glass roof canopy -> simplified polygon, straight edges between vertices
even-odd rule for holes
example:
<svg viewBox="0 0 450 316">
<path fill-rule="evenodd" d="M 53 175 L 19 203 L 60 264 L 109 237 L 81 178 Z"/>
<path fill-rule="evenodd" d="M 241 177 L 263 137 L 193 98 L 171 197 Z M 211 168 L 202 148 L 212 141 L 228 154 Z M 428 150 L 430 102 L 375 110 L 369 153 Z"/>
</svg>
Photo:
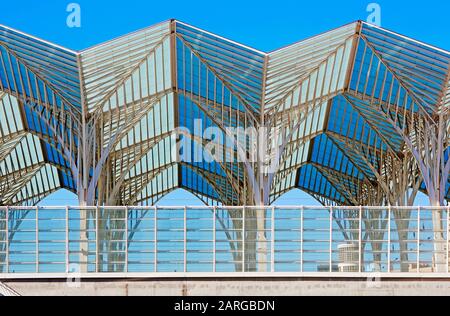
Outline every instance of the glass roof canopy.
<svg viewBox="0 0 450 316">
<path fill-rule="evenodd" d="M 151 205 L 173 190 L 183 187 L 210 205 L 240 205 L 269 204 L 291 189 L 300 188 L 327 205 L 393 204 L 401 193 L 416 188 L 426 192 L 431 191 L 433 180 L 426 156 L 438 156 L 441 149 L 443 166 L 448 160 L 447 120 L 450 91 L 450 53 L 363 22 L 356 22 L 269 53 L 262 52 L 175 20 L 170 20 L 79 52 L 67 49 L 0 25 L 0 205 L 33 205 L 58 189 L 65 188 L 78 194 L 81 204 L 118 205 Z M 264 126 L 266 143 L 258 141 L 265 154 L 250 162 L 254 149 L 247 135 L 229 135 L 229 128 L 261 130 Z M 445 186 L 445 197 L 449 197 L 448 171 L 440 170 Z M 436 140 L 426 133 L 435 127 L 444 132 Z M 219 131 L 208 136 L 209 128 Z M 215 144 L 214 154 L 208 147 Z"/>
</svg>

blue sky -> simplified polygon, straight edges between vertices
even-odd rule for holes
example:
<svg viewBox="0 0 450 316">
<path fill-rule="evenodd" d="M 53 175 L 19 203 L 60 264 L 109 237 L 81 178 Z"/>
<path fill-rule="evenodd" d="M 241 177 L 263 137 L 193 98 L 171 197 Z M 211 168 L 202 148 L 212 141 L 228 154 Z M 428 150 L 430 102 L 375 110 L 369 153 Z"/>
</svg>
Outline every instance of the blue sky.
<svg viewBox="0 0 450 316">
<path fill-rule="evenodd" d="M 359 19 L 366 20 L 369 14 L 366 10 L 369 3 L 376 2 L 381 6 L 381 21 L 383 27 L 450 51 L 450 36 L 448 36 L 448 12 L 450 12 L 450 2 L 442 0 L 415 1 L 357 0 L 326 1 L 322 0 L 310 1 L 263 1 L 230 0 L 226 1 L 181 1 L 129 0 L 125 1 L 81 0 L 17 0 L 15 1 L 3 1 L 0 13 L 0 23 L 73 49 L 83 49 L 124 34 L 162 21 L 170 18 L 174 18 L 264 51 L 270 51 L 305 38 Z M 66 24 L 67 13 L 66 8 L 68 4 L 75 2 L 81 6 L 81 28 L 69 28 Z M 279 203 L 288 204 L 318 204 L 305 195 L 292 191 Z M 186 193 L 177 192 L 165 198 L 168 204 L 199 204 Z M 75 204 L 76 200 L 63 191 L 44 201 L 48 204 Z"/>
<path fill-rule="evenodd" d="M 439 0 L 418 1 L 414 0 L 405 1 L 379 0 L 303 1 L 295 0 L 260 1 L 237 0 L 219 1 L 141 0 L 113 1 L 92 0 L 17 0 L 3 1 L 0 13 L 0 23 L 16 28 L 73 49 L 82 49 L 170 18 L 176 18 L 185 22 L 246 44 L 262 50 L 272 50 L 288 44 L 359 19 L 366 20 L 368 15 L 366 11 L 367 5 L 372 2 L 378 3 L 382 10 L 382 26 L 411 37 L 450 50 L 450 38 L 447 34 L 450 5 L 449 1 Z M 82 12 L 82 28 L 71 28 L 66 27 L 67 5 L 73 2 L 80 4 Z"/>
</svg>

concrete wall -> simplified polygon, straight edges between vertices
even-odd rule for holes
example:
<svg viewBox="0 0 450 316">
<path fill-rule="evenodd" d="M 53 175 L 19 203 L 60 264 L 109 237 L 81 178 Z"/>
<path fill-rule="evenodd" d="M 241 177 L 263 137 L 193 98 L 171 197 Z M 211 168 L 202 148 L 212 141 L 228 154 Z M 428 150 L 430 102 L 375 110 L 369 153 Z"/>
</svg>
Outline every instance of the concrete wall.
<svg viewBox="0 0 450 316">
<path fill-rule="evenodd" d="M 285 296 L 334 295 L 341 296 L 346 295 L 398 295 L 413 295 L 426 296 L 430 295 L 445 296 L 450 295 L 450 279 L 414 279 L 392 280 L 386 279 L 382 280 L 334 279 L 325 278 L 321 279 L 295 278 L 226 278 L 216 279 L 212 278 L 204 279 L 197 278 L 187 279 L 175 279 L 140 279 L 136 280 L 124 279 L 119 280 L 95 279 L 83 280 L 77 288 L 74 283 L 68 284 L 65 279 L 27 280 L 3 280 L 2 282 L 22 295 L 31 296 L 37 295 L 54 296 L 79 295 L 107 296 L 111 295 L 122 296 L 203 296 L 213 295 L 222 296 L 274 296 L 281 295 Z"/>
</svg>

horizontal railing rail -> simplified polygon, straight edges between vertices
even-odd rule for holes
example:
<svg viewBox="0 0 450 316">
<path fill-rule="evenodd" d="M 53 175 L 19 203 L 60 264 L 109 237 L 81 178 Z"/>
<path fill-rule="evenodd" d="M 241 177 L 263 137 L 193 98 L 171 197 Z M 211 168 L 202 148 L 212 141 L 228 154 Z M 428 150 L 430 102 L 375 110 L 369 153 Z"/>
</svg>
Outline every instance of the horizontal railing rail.
<svg viewBox="0 0 450 316">
<path fill-rule="evenodd" d="M 147 207 L 125 207 L 0 207 L 0 275 L 27 273 L 54 274 L 77 272 L 82 273 L 201 273 L 253 272 L 274 273 L 360 273 L 376 272 L 383 273 L 449 273 L 449 207 L 308 207 L 304 206 L 236 207 L 208 206 L 182 207 L 157 206 Z"/>
</svg>

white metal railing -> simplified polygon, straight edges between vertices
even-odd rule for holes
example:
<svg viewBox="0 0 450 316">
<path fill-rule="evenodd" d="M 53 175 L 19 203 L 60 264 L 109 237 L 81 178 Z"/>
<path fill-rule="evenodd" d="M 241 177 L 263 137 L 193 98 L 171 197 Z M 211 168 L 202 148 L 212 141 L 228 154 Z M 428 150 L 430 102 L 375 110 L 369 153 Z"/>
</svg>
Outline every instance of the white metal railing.
<svg viewBox="0 0 450 316">
<path fill-rule="evenodd" d="M 429 273 L 449 273 L 449 208 L 409 207 L 402 208 L 390 207 L 193 207 L 155 207 L 0 207 L 0 275 L 19 273 L 65 273 L 72 272 L 91 273 L 114 272 L 213 272 L 332 272 Z M 264 218 L 264 229 L 258 229 L 257 218 Z M 263 211 L 265 217 L 255 216 Z"/>
</svg>

